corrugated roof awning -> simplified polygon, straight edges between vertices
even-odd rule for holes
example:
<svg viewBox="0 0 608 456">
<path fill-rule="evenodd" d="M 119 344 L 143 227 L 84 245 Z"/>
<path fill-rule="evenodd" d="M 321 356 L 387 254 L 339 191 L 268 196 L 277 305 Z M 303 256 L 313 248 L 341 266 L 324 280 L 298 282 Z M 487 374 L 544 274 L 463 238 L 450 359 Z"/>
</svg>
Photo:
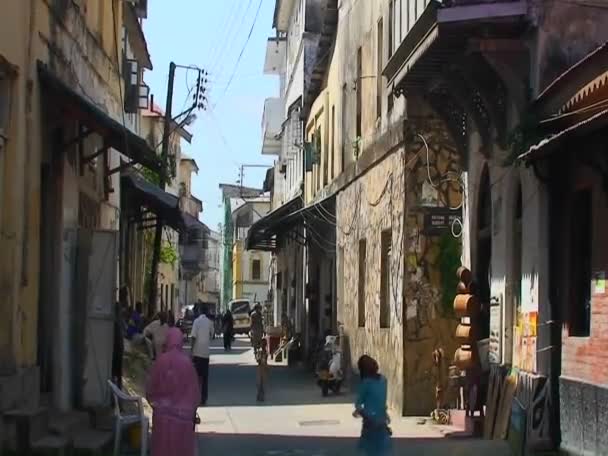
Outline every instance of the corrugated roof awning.
<svg viewBox="0 0 608 456">
<path fill-rule="evenodd" d="M 293 222 L 296 220 L 293 216 L 302 206 L 302 199 L 299 195 L 294 198 L 257 221 L 250 227 L 245 244 L 248 250 L 264 250 L 271 251 L 276 248 L 276 235 L 289 229 L 293 226 Z"/>
<path fill-rule="evenodd" d="M 43 97 L 51 99 L 53 103 L 51 108 L 60 110 L 62 115 L 81 122 L 85 127 L 103 137 L 105 146 L 113 148 L 128 157 L 135 163 L 139 164 L 151 170 L 159 173 L 163 172 L 162 160 L 144 139 L 132 132 L 121 123 L 115 120 L 93 103 L 77 92 L 64 82 L 39 60 L 38 65 L 39 78 L 43 88 Z"/>
<path fill-rule="evenodd" d="M 128 173 L 123 175 L 121 179 L 121 187 L 127 196 L 131 199 L 133 203 L 141 207 L 146 207 L 149 211 L 153 213 L 165 223 L 176 231 L 183 231 L 196 227 L 196 223 L 202 223 L 188 214 L 183 214 L 179 206 L 179 198 L 176 196 L 164 191 L 159 187 L 139 176 L 132 173 Z"/>
<path fill-rule="evenodd" d="M 549 136 L 530 148 L 528 151 L 518 157 L 518 159 L 528 163 L 546 157 L 562 145 L 566 140 L 593 132 L 608 126 L 608 109 L 606 109 L 555 134 Z"/>
<path fill-rule="evenodd" d="M 188 213 L 184 213 L 183 216 L 186 229 L 191 230 L 199 230 L 207 236 L 209 235 L 211 231 L 207 225 L 202 222 L 197 218 Z"/>
</svg>

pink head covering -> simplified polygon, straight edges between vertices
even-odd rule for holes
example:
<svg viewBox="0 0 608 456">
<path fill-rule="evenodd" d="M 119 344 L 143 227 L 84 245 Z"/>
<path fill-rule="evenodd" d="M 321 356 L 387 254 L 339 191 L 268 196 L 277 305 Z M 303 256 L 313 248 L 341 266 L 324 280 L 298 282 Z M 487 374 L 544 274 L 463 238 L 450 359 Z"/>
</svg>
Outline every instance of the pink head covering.
<svg viewBox="0 0 608 456">
<path fill-rule="evenodd" d="M 178 328 L 172 328 L 167 332 L 166 350 L 153 364 L 150 373 L 147 388 L 147 397 L 154 407 L 159 406 L 189 410 L 189 416 L 193 416 L 193 412 L 197 407 L 200 400 L 200 390 L 198 378 L 191 359 L 182 352 L 183 342 L 183 334 Z"/>
<path fill-rule="evenodd" d="M 152 441 L 152 456 L 165 456 L 171 454 L 194 454 L 195 440 L 193 423 L 196 410 L 200 401 L 200 392 L 199 381 L 191 359 L 182 351 L 183 343 L 183 334 L 178 328 L 171 328 L 167 334 L 165 351 L 154 363 L 150 372 L 147 388 L 147 398 L 154 410 L 153 418 L 154 422 Z"/>
</svg>

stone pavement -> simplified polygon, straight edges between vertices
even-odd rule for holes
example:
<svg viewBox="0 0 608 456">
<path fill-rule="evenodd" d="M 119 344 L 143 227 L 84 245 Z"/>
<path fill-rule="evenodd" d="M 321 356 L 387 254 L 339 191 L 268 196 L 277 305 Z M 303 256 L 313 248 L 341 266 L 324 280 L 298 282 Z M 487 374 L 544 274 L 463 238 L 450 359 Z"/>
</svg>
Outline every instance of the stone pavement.
<svg viewBox="0 0 608 456">
<path fill-rule="evenodd" d="M 225 354 L 218 339 L 212 349 L 210 373 L 209 402 L 207 407 L 199 409 L 201 424 L 197 427 L 200 455 L 277 456 L 331 456 L 354 455 L 361 423 L 351 415 L 353 399 L 350 393 L 323 398 L 312 374 L 296 369 L 279 366 L 270 367 L 266 402 L 261 404 L 256 403 L 255 364 L 253 354 L 246 339 L 238 339 L 231 353 Z M 408 455 L 427 456 L 442 455 L 509 456 L 509 451 L 502 442 L 449 438 L 444 437 L 445 433 L 455 429 L 427 424 L 419 424 L 419 419 L 393 417 L 392 427 L 395 455 Z"/>
</svg>

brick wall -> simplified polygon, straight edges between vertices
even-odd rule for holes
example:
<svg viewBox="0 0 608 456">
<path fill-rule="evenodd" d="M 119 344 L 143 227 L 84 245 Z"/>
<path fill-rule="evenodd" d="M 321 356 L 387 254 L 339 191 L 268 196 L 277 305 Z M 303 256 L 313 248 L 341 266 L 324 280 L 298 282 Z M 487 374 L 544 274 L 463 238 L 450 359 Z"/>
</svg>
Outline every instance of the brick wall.
<svg viewBox="0 0 608 456">
<path fill-rule="evenodd" d="M 591 307 L 591 337 L 569 337 L 564 331 L 562 346 L 562 376 L 574 379 L 579 379 L 586 382 L 598 385 L 608 385 L 608 294 L 593 296 Z"/>
</svg>

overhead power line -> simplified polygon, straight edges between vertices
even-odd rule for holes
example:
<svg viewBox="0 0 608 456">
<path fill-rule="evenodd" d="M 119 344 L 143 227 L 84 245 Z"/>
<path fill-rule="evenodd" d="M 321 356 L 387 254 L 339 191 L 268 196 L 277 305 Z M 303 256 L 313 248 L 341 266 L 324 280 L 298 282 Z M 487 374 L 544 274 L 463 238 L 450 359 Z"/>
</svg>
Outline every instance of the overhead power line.
<svg viewBox="0 0 608 456">
<path fill-rule="evenodd" d="M 240 52 L 233 70 L 231 75 L 225 88 L 220 98 L 221 99 L 227 92 L 233 80 L 237 70 L 242 57 L 247 46 L 253 33 L 263 2 L 263 0 L 260 0 L 258 5 L 254 19 L 250 30 L 245 42 Z"/>
<path fill-rule="evenodd" d="M 231 35 L 229 34 L 226 41 L 223 44 L 220 54 L 219 64 L 216 71 L 220 73 L 224 70 L 224 66 L 228 64 L 232 55 L 234 55 L 234 51 L 240 40 L 242 35 L 241 32 L 245 25 L 246 21 L 250 15 L 250 11 L 253 0 L 248 0 L 247 4 L 239 21 L 235 20 L 235 27 Z M 245 1 L 240 0 L 242 4 Z"/>
</svg>

